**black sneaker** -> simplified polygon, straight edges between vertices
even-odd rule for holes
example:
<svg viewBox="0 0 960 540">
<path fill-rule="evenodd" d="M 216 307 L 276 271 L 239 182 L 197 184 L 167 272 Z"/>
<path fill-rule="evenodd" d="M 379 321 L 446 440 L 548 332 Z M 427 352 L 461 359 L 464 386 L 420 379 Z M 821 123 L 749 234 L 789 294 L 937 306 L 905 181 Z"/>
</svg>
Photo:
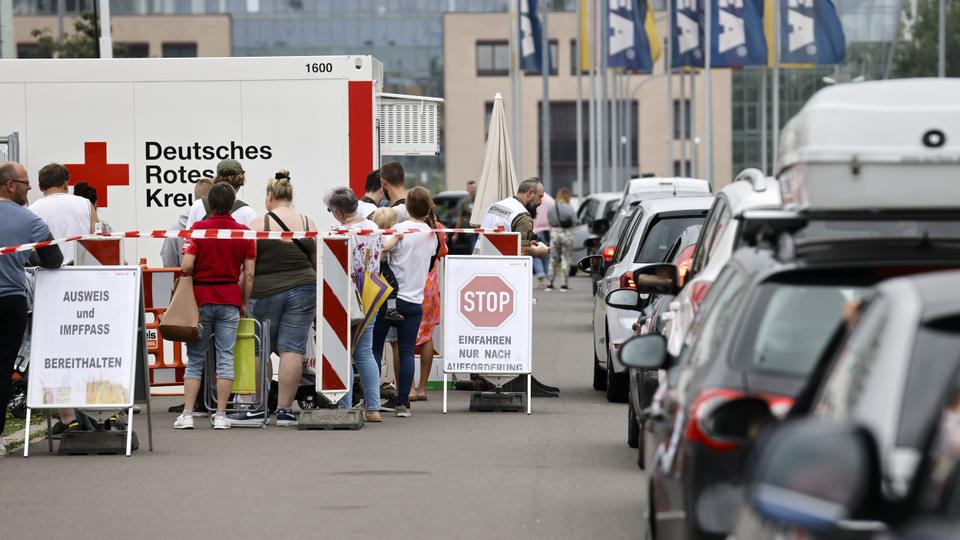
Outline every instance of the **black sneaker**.
<svg viewBox="0 0 960 540">
<path fill-rule="evenodd" d="M 227 415 L 231 426 L 256 426 L 258 427 L 264 424 L 266 420 L 266 413 L 262 410 L 252 410 Z"/>
<path fill-rule="evenodd" d="M 396 398 L 391 398 L 384 402 L 381 402 L 380 409 L 381 412 L 395 412 L 396 406 Z"/>
<path fill-rule="evenodd" d="M 60 438 L 63 433 L 82 430 L 82 423 L 77 419 L 75 419 L 68 424 L 65 424 L 61 421 L 58 420 L 51 428 L 51 434 L 53 438 Z"/>
</svg>

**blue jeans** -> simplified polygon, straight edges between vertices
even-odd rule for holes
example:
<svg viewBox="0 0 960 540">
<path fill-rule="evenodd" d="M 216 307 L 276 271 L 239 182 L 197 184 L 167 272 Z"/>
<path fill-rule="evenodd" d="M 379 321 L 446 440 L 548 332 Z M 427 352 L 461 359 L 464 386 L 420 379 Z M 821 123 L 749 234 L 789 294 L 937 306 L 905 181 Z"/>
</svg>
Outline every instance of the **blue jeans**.
<svg viewBox="0 0 960 540">
<path fill-rule="evenodd" d="M 198 308 L 202 326 L 202 335 L 198 341 L 187 343 L 187 352 L 188 360 L 184 377 L 188 379 L 202 380 L 203 374 L 203 368 L 211 335 L 214 335 L 216 354 L 216 370 L 218 378 L 229 380 L 234 379 L 233 350 L 237 336 L 237 331 L 240 318 L 238 307 L 232 305 L 212 304 L 204 304 Z"/>
<path fill-rule="evenodd" d="M 316 284 L 307 284 L 261 298 L 249 300 L 248 313 L 262 323 L 266 321 L 270 322 L 270 342 L 273 353 L 289 352 L 305 354 L 309 331 L 316 315 Z"/>
<path fill-rule="evenodd" d="M 397 298 L 397 311 L 406 318 L 401 321 L 389 321 L 384 318 L 386 303 L 379 311 L 373 334 L 373 353 L 379 370 L 382 363 L 384 345 L 388 331 L 391 326 L 396 326 L 398 333 L 399 365 L 397 405 L 409 406 L 409 393 L 412 386 L 415 370 L 414 352 L 418 333 L 423 314 L 422 304 L 411 303 Z"/>
<path fill-rule="evenodd" d="M 353 359 L 360 374 L 361 383 L 363 387 L 364 406 L 367 411 L 380 411 L 380 369 L 374 356 L 372 348 L 374 331 L 376 319 L 369 323 L 359 338 L 353 354 Z M 352 407 L 353 387 L 351 383 L 350 390 L 339 402 L 339 408 L 348 408 Z M 351 365 L 350 377 L 352 381 L 354 375 L 353 366 Z"/>
<path fill-rule="evenodd" d="M 533 273 L 535 277 L 540 278 L 546 277 L 549 266 L 549 261 L 550 259 L 549 254 L 545 257 L 539 258 L 534 257 L 532 260 Z M 542 232 L 538 233 L 534 233 L 538 241 L 545 244 L 549 244 L 550 237 L 549 236 L 549 232 Z"/>
</svg>

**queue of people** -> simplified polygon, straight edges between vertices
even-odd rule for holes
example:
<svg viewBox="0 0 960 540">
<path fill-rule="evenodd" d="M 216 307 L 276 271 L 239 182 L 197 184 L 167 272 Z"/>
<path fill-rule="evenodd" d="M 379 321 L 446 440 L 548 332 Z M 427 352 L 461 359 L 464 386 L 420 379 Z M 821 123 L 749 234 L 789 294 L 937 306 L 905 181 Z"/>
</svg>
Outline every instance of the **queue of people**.
<svg viewBox="0 0 960 540">
<path fill-rule="evenodd" d="M 353 342 L 353 358 L 362 388 L 361 406 L 368 422 L 380 422 L 385 411 L 402 418 L 412 416 L 411 401 L 427 400 L 426 388 L 436 350 L 432 335 L 440 320 L 440 296 L 437 264 L 447 253 L 447 238 L 438 222 L 431 193 L 421 186 L 406 190 L 403 166 L 393 161 L 368 175 L 362 199 L 346 186 L 329 191 L 323 202 L 339 228 L 370 230 L 401 228 L 409 234 L 351 235 L 355 280 L 374 273 L 393 286 L 393 293 Z M 317 242 L 313 239 L 275 240 L 166 239 L 161 250 L 164 266 L 179 266 L 183 275 L 191 276 L 203 329 L 201 340 L 187 344 L 188 367 L 185 376 L 185 400 L 173 427 L 192 430 L 195 416 L 207 416 L 203 401 L 204 358 L 213 335 L 217 388 L 216 410 L 209 418 L 214 429 L 263 424 L 272 411 L 251 409 L 228 416 L 225 411 L 233 379 L 233 349 L 240 319 L 248 316 L 269 324 L 271 352 L 279 358 L 275 423 L 282 427 L 297 424 L 293 406 L 316 313 Z M 22 165 L 0 162 L 0 204 L 21 209 L 0 212 L 0 227 L 7 231 L 3 244 L 21 243 L 102 231 L 103 227 L 96 210 L 97 191 L 81 182 L 69 190 L 69 170 L 53 163 L 39 170 L 39 186 L 45 196 L 26 208 L 26 192 L 31 188 Z M 289 171 L 281 170 L 268 180 L 264 194 L 266 214 L 261 216 L 236 195 L 246 183 L 246 173 L 238 161 L 226 158 L 217 165 L 215 178 L 196 182 L 193 205 L 172 225 L 177 229 L 216 229 L 316 231 L 315 221 L 295 209 L 293 183 Z M 550 291 L 559 274 L 561 290 L 566 290 L 572 239 L 569 231 L 575 221 L 568 190 L 563 189 L 543 208 L 544 186 L 535 177 L 521 182 L 517 194 L 491 206 L 481 226 L 520 232 L 522 252 L 544 263 L 537 272 Z M 24 255 L 0 257 L 0 306 L 0 315 L 6 317 L 0 350 L 0 406 L 8 401 L 10 374 L 23 333 Z M 76 256 L 73 243 L 37 251 L 33 263 L 48 267 L 71 264 Z M 389 342 L 394 360 L 392 398 L 381 400 L 384 348 Z M 468 197 L 457 208 L 458 225 L 467 226 L 477 187 L 472 181 Z M 64 409 L 54 432 L 80 428 L 74 411 Z M 337 404 L 345 409 L 354 406 L 352 391 Z M 420 349 L 420 378 L 415 382 L 415 354 Z M 551 251 L 545 243 L 549 237 L 560 248 Z"/>
</svg>

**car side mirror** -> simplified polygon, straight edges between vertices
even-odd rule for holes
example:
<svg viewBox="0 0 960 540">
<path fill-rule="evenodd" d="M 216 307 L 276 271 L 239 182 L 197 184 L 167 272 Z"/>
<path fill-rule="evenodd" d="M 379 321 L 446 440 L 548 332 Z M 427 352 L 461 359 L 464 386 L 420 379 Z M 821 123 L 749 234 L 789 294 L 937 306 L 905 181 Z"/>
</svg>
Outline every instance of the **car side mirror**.
<svg viewBox="0 0 960 540">
<path fill-rule="evenodd" d="M 649 265 L 636 270 L 633 278 L 638 292 L 647 294 L 666 295 L 676 295 L 680 291 L 677 267 L 672 264 L 664 263 Z"/>
<path fill-rule="evenodd" d="M 595 250 L 600 246 L 601 237 L 599 236 L 591 236 L 584 240 L 583 244 L 585 248 L 591 250 Z"/>
<path fill-rule="evenodd" d="M 765 427 L 776 420 L 766 400 L 756 397 L 742 397 L 724 401 L 714 407 L 708 406 L 701 414 L 701 426 L 713 439 L 726 442 L 740 446 L 753 442 Z"/>
<path fill-rule="evenodd" d="M 813 531 L 833 531 L 846 528 L 844 524 L 852 520 L 865 519 L 877 513 L 881 502 L 879 453 L 873 435 L 863 427 L 840 423 L 829 423 L 816 419 L 804 419 L 784 425 L 773 431 L 756 450 L 749 473 L 751 485 L 748 496 L 749 502 L 761 517 L 779 525 Z"/>
<path fill-rule="evenodd" d="M 607 218 L 601 218 L 593 221 L 590 228 L 591 233 L 600 236 L 604 234 L 609 230 L 610 226 L 610 220 Z"/>
<path fill-rule="evenodd" d="M 649 334 L 631 337 L 619 349 L 619 359 L 623 365 L 630 368 L 645 369 L 664 369 L 669 367 L 669 356 L 666 351 L 666 341 L 663 335 L 657 334 Z"/>
<path fill-rule="evenodd" d="M 577 267 L 582 271 L 589 274 L 595 274 L 600 272 L 603 263 L 602 256 L 598 254 L 589 255 L 580 259 L 577 264 Z"/>
<path fill-rule="evenodd" d="M 606 299 L 606 304 L 610 307 L 627 310 L 640 311 L 644 306 L 643 300 L 638 292 L 633 289 L 617 289 L 607 294 Z"/>
</svg>

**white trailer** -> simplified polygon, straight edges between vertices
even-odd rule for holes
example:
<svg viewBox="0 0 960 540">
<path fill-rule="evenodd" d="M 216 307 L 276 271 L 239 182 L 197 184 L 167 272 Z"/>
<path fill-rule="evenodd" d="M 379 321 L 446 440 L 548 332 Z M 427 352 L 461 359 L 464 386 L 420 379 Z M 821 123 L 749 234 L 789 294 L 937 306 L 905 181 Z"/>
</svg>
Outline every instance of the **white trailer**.
<svg viewBox="0 0 960 540">
<path fill-rule="evenodd" d="M 167 229 L 192 205 L 194 184 L 201 178 L 212 176 L 219 159 L 236 158 L 246 170 L 246 185 L 238 195 L 262 215 L 266 181 L 279 169 L 290 169 L 294 185 L 296 205 L 316 220 L 321 229 L 331 222 L 320 199 L 328 188 L 347 185 L 362 195 L 365 176 L 380 165 L 381 155 L 438 154 L 437 113 L 439 99 L 382 94 L 383 65 L 371 56 L 235 58 L 0 60 L 0 135 L 19 141 L 19 161 L 25 165 L 36 189 L 37 172 L 45 163 L 58 162 L 69 166 L 73 183 L 84 180 L 98 189 L 100 217 L 118 231 Z M 126 258 L 147 257 L 153 267 L 159 260 L 159 240 L 138 240 L 125 245 Z M 31 201 L 40 196 L 39 189 L 31 190 Z"/>
</svg>

